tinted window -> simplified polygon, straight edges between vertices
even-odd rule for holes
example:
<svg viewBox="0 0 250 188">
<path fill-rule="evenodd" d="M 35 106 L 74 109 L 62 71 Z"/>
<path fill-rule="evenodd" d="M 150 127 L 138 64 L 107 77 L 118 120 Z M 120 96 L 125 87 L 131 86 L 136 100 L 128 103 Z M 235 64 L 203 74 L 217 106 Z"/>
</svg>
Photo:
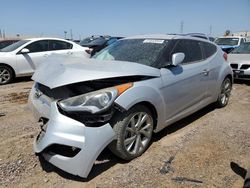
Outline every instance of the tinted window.
<svg viewBox="0 0 250 188">
<path fill-rule="evenodd" d="M 4 48 L 18 41 L 10 40 L 6 40 L 8 41 L 0 41 L 0 49 Z"/>
<path fill-rule="evenodd" d="M 1 52 L 10 52 L 15 50 L 23 45 L 28 42 L 30 41 L 28 40 L 23 40 L 19 41 L 6 47 L 2 49 L 1 48 Z"/>
<path fill-rule="evenodd" d="M 70 43 L 69 43 L 62 41 L 50 40 L 49 43 L 49 50 L 55 51 L 53 50 L 59 50 L 72 49 L 73 45 Z"/>
<path fill-rule="evenodd" d="M 168 45 L 168 40 L 156 39 L 128 39 L 126 40 L 119 40 L 116 42 L 112 44 L 93 56 L 93 58 L 103 60 L 114 60 L 125 61 L 134 62 L 150 66 L 157 67 L 156 63 L 158 59 L 162 54 L 163 49 Z"/>
<path fill-rule="evenodd" d="M 183 62 L 184 63 L 194 62 L 197 61 L 202 60 L 202 53 L 201 48 L 199 43 L 200 43 L 199 41 L 191 40 L 179 40 L 176 45 L 174 49 L 171 54 L 171 56 L 175 53 L 181 52 L 185 54 L 185 58 Z"/>
<path fill-rule="evenodd" d="M 48 40 L 40 40 L 42 41 L 37 41 L 32 43 L 25 47 L 25 48 L 30 49 L 28 50 L 32 53 L 33 52 L 39 52 L 48 51 Z"/>
<path fill-rule="evenodd" d="M 205 42 L 201 42 L 201 44 L 202 44 L 205 56 L 205 58 L 207 58 L 211 56 L 216 52 L 217 48 L 215 45 Z"/>
</svg>

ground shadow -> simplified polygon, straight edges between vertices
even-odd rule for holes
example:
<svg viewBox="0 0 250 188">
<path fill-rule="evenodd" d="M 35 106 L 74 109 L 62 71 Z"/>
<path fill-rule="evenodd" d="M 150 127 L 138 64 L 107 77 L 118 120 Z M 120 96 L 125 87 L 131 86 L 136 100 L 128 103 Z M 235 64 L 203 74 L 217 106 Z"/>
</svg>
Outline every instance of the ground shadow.
<svg viewBox="0 0 250 188">
<path fill-rule="evenodd" d="M 246 177 L 247 171 L 247 170 L 241 167 L 236 163 L 234 162 L 232 162 L 231 161 L 230 166 L 233 171 L 234 172 L 238 175 L 244 179 Z"/>
<path fill-rule="evenodd" d="M 31 76 L 28 76 L 24 77 L 18 77 L 13 80 L 14 81 L 9 84 L 17 83 L 26 82 L 32 81 Z"/>
<path fill-rule="evenodd" d="M 216 108 L 215 104 L 210 104 L 210 105 L 206 107 L 183 119 L 165 128 L 158 133 L 155 134 L 153 138 L 153 142 L 158 141 L 167 135 L 175 132 L 185 127 L 203 116 L 212 111 Z"/>
<path fill-rule="evenodd" d="M 108 149 L 109 148 L 105 148 L 98 157 L 95 164 L 93 166 L 90 173 L 87 178 L 83 178 L 75 175 L 70 174 L 60 169 L 48 162 L 41 156 L 40 155 L 38 156 L 41 166 L 43 170 L 49 173 L 51 172 L 55 172 L 62 177 L 66 179 L 68 179 L 81 182 L 88 182 L 100 174 L 113 166 L 118 163 L 125 163 L 127 162 L 120 159 L 119 159 L 111 153 Z"/>
<path fill-rule="evenodd" d="M 248 86 L 250 86 L 250 80 L 244 80 L 234 79 L 234 83 L 237 84 L 244 84 Z"/>
<path fill-rule="evenodd" d="M 87 182 L 113 166 L 118 163 L 123 164 L 127 163 L 127 161 L 122 160 L 113 155 L 107 148 L 103 150 L 103 151 L 99 156 L 96 161 L 96 162 L 93 166 L 89 175 L 88 178 L 81 178 L 81 177 L 70 174 L 56 167 L 43 159 L 43 157 L 39 156 L 39 158 L 42 168 L 47 172 L 55 172 L 64 178 L 76 181 L 85 182 Z M 158 141 L 167 135 L 177 131 L 183 128 L 201 117 L 214 110 L 215 109 L 215 105 L 210 105 L 205 108 L 171 125 L 166 128 L 160 132 L 154 135 L 152 142 Z"/>
</svg>

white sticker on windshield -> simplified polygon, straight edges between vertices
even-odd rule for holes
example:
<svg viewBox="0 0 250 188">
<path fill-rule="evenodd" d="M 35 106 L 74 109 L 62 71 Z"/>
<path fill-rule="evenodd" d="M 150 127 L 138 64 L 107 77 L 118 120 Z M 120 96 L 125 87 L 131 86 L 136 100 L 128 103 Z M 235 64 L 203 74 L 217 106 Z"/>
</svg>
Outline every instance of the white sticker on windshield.
<svg viewBox="0 0 250 188">
<path fill-rule="evenodd" d="M 152 43 L 159 44 L 163 44 L 164 40 L 152 39 L 146 39 L 142 42 L 145 43 Z"/>
</svg>

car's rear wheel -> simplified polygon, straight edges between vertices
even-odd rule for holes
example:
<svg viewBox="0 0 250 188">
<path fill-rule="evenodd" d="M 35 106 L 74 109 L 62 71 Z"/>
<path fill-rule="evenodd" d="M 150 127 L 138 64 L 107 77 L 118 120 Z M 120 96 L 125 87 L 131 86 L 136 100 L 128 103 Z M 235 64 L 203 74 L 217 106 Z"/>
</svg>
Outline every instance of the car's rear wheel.
<svg viewBox="0 0 250 188">
<path fill-rule="evenodd" d="M 13 80 L 14 76 L 14 74 L 11 68 L 8 67 L 3 65 L 0 65 L 0 85 L 8 84 L 9 83 Z"/>
<path fill-rule="evenodd" d="M 126 160 L 130 160 L 139 156 L 147 149 L 150 143 L 152 135 L 154 124 L 153 118 L 151 113 L 149 109 L 142 105 L 136 105 L 125 113 L 120 113 L 115 115 L 114 119 L 111 123 L 115 132 L 116 132 L 117 139 L 110 144 L 109 147 L 112 152 L 119 157 Z"/>
<path fill-rule="evenodd" d="M 216 103 L 218 107 L 221 107 L 219 108 L 226 106 L 228 103 L 232 88 L 232 82 L 229 78 L 225 78 L 221 86 L 221 90 Z"/>
</svg>

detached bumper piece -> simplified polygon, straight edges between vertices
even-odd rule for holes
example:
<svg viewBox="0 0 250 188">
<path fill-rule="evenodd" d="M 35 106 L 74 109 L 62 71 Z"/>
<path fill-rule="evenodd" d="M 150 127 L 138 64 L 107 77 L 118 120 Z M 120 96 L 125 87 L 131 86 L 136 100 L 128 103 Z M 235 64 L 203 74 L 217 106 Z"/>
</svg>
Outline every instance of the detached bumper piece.
<svg viewBox="0 0 250 188">
<path fill-rule="evenodd" d="M 47 118 L 48 120 L 44 126 L 42 126 L 42 130 L 34 142 L 34 149 L 35 153 L 39 153 L 49 162 L 61 169 L 69 173 L 82 177 L 86 178 L 91 170 L 92 167 L 96 159 L 104 148 L 115 138 L 115 133 L 109 123 L 103 125 L 98 127 L 87 127 L 82 123 L 61 114 L 58 109 L 56 102 L 52 101 L 50 105 L 39 98 L 32 97 L 32 91 L 29 102 L 37 118 L 44 118 L 41 116 L 49 114 Z M 46 109 L 50 111 L 45 113 L 39 111 L 43 105 L 48 106 L 41 109 Z"/>
</svg>

